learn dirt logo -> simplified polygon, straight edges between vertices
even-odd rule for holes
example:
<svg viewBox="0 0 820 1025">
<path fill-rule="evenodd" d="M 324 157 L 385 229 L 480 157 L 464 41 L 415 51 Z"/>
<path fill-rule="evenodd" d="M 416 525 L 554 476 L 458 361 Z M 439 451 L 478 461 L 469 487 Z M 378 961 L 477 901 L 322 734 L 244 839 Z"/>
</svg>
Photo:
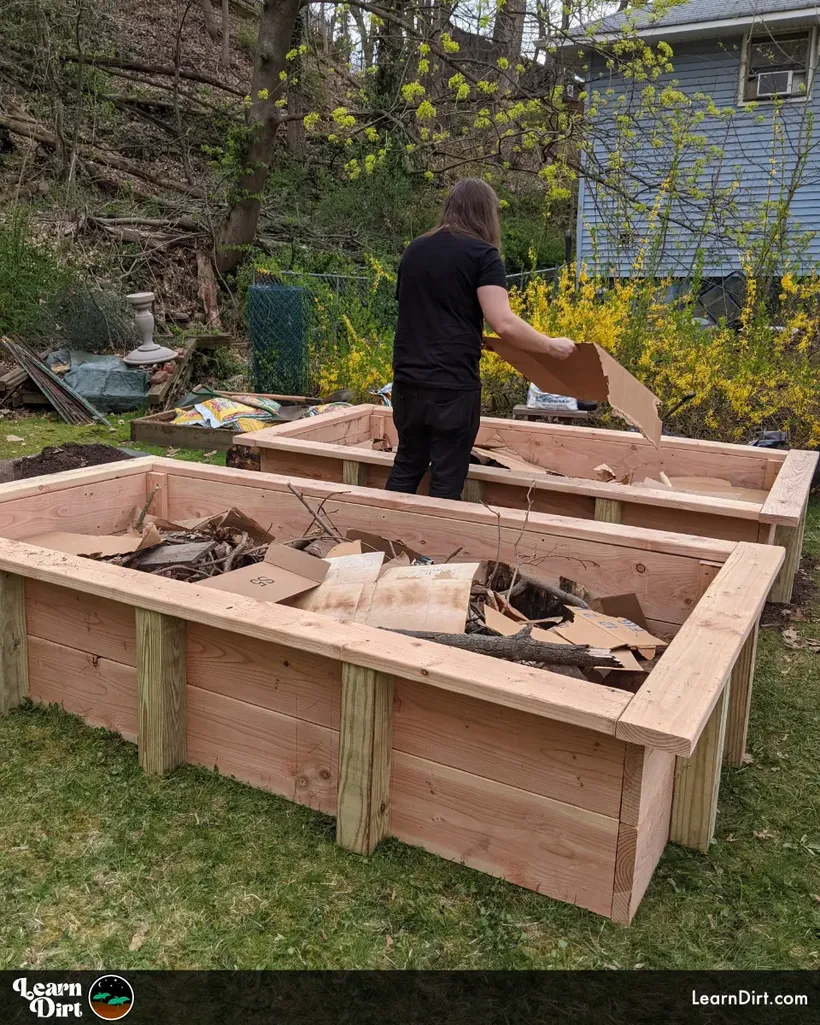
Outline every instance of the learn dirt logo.
<svg viewBox="0 0 820 1025">
<path fill-rule="evenodd" d="M 127 980 L 120 976 L 112 974 L 107 974 L 96 980 L 88 992 L 88 1002 L 94 1014 L 101 1019 L 112 1020 L 124 1018 L 132 1009 L 134 1002 L 134 992 Z"/>
</svg>

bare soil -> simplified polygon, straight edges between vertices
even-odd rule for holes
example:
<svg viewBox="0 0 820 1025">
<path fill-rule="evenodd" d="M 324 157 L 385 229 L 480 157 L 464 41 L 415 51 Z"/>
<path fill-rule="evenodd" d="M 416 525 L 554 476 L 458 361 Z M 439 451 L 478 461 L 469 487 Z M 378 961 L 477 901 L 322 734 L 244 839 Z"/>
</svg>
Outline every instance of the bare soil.
<svg viewBox="0 0 820 1025">
<path fill-rule="evenodd" d="M 14 477 L 18 480 L 80 468 L 105 464 L 130 458 L 127 454 L 112 446 L 101 444 L 79 444 L 70 442 L 60 446 L 48 446 L 35 456 L 21 457 L 17 462 Z"/>
</svg>

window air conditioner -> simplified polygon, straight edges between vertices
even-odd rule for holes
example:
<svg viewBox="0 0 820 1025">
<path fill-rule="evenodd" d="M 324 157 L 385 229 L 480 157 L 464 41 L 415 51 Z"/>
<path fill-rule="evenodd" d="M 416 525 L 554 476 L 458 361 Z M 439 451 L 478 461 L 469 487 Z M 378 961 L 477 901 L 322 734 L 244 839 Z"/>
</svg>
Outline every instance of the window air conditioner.
<svg viewBox="0 0 820 1025">
<path fill-rule="evenodd" d="M 792 94 L 793 83 L 793 71 L 787 71 L 767 72 L 759 74 L 757 78 L 756 96 L 761 98 Z"/>
</svg>

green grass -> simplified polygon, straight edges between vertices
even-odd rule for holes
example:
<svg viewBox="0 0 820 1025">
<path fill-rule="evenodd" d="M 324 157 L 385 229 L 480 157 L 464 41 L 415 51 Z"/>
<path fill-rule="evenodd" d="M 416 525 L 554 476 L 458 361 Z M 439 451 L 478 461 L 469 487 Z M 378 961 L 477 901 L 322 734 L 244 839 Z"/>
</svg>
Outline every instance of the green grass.
<svg viewBox="0 0 820 1025">
<path fill-rule="evenodd" d="M 107 418 L 112 425 L 110 429 L 101 424 L 79 427 L 66 424 L 55 414 L 48 414 L 20 417 L 5 416 L 0 418 L 0 459 L 37 454 L 43 447 L 72 442 L 87 444 L 96 443 L 120 446 L 154 455 L 167 455 L 169 449 L 130 441 L 130 420 L 147 414 L 143 412 L 123 414 L 107 414 Z M 173 449 L 174 458 L 195 461 L 203 461 L 205 453 L 197 450 Z M 225 452 L 220 452 L 206 460 L 213 465 L 225 465 Z M 23 438 L 22 442 L 6 440 L 9 436 Z"/>
<path fill-rule="evenodd" d="M 0 968 L 340 968 L 539 968 L 816 969 L 820 964 L 820 721 L 818 714 L 820 655 L 786 648 L 777 630 L 762 631 L 749 744 L 752 764 L 724 771 L 716 840 L 708 856 L 669 846 L 633 925 L 629 929 L 390 840 L 364 860 L 335 846 L 333 820 L 208 771 L 186 767 L 164 780 L 146 776 L 138 770 L 135 747 L 54 708 L 22 708 L 0 721 Z M 795 628 L 805 638 L 820 638 L 820 606 L 810 604 Z M 809 554 L 820 555 L 820 507 L 812 505 L 806 543 Z M 18 422 L 10 433 L 24 434 L 26 422 Z"/>
</svg>

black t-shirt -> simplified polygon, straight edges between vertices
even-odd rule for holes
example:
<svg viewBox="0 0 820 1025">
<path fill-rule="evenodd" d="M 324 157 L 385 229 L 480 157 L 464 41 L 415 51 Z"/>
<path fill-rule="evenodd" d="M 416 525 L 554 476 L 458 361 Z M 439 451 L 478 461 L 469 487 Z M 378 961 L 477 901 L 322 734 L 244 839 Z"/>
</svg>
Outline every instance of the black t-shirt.
<svg viewBox="0 0 820 1025">
<path fill-rule="evenodd" d="M 407 248 L 399 266 L 396 296 L 400 305 L 394 345 L 394 382 L 421 387 L 461 390 L 480 390 L 479 366 L 484 322 L 476 288 L 486 285 L 506 286 L 506 275 L 499 252 L 494 246 L 469 235 L 443 230 L 416 239 Z"/>
</svg>

